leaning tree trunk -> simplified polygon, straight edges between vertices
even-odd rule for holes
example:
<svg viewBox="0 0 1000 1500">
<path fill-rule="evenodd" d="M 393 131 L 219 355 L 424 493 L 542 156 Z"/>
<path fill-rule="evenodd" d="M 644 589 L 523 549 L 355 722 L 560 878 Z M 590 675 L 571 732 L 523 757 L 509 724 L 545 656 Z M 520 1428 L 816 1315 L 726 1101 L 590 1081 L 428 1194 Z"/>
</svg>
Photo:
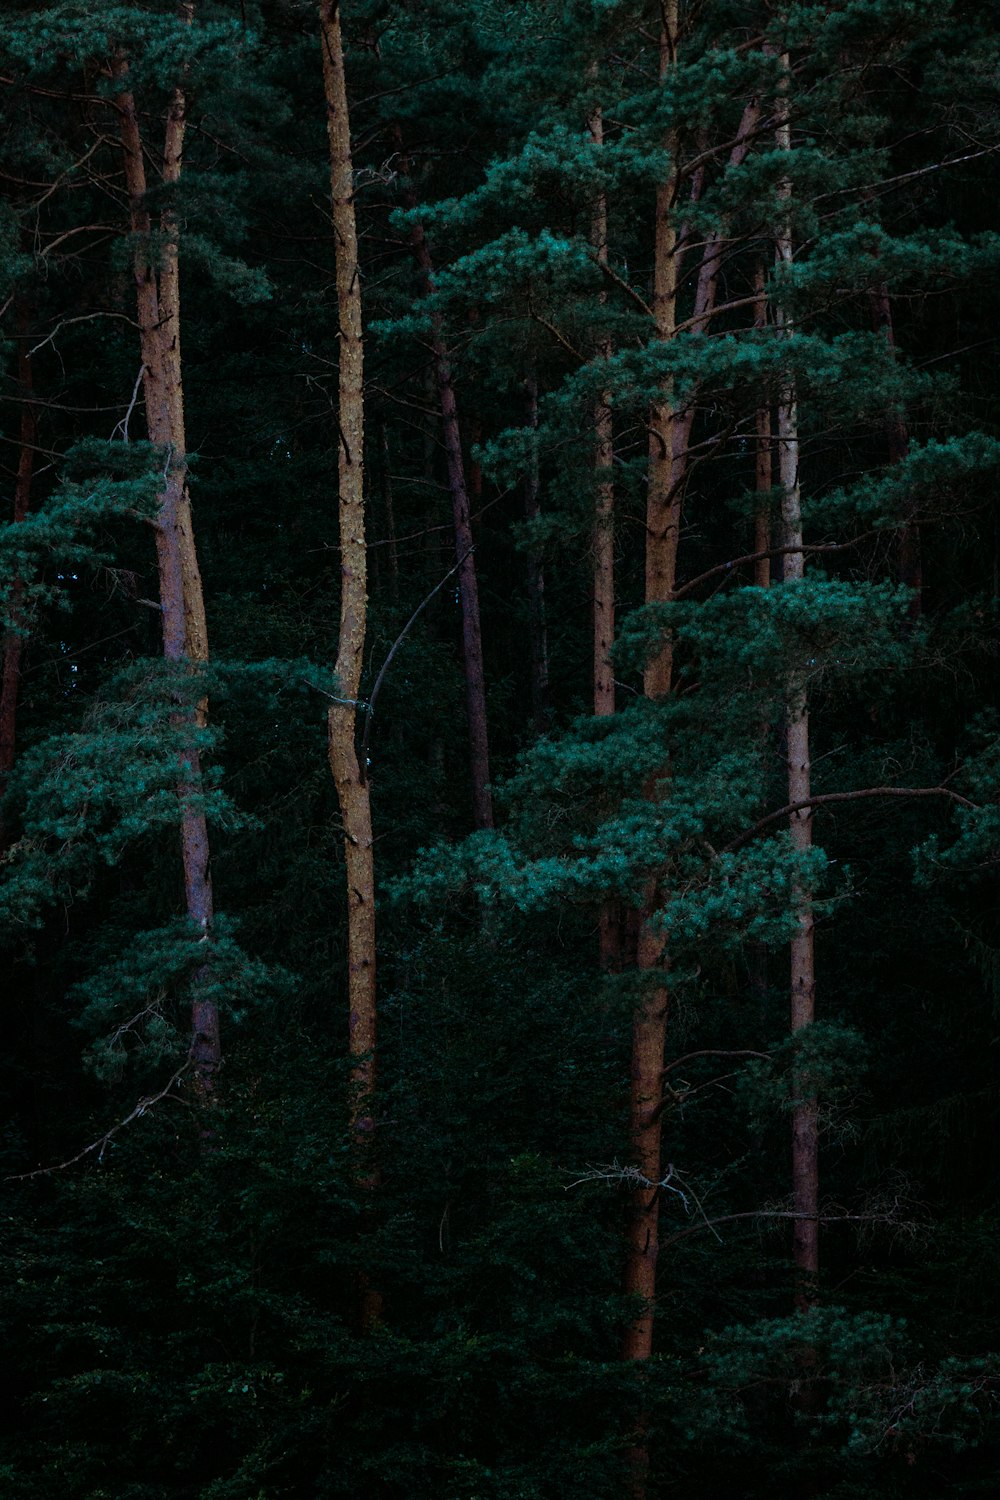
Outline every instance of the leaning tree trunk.
<svg viewBox="0 0 1000 1500">
<path fill-rule="evenodd" d="M 116 95 L 134 248 L 134 265 L 147 428 L 150 441 L 164 453 L 163 481 L 155 524 L 164 656 L 171 665 L 186 663 L 195 671 L 209 659 L 206 620 L 188 488 L 181 358 L 178 246 L 179 225 L 169 206 L 160 216 L 157 248 L 152 244 L 144 152 L 135 101 L 126 86 Z M 181 819 L 181 850 L 187 915 L 206 937 L 214 921 L 207 824 L 202 806 L 202 779 L 196 731 L 204 725 L 207 706 L 203 698 L 193 710 L 179 708 L 172 720 L 182 731 L 178 791 Z M 212 1099 L 221 1058 L 218 1010 L 214 1002 L 202 997 L 209 973 L 204 965 L 193 976 L 191 1059 L 196 1087 L 205 1103 Z M 186 120 L 186 97 L 181 87 L 172 93 L 165 129 L 161 175 L 168 190 L 180 180 Z M 127 83 L 127 65 L 121 63 L 117 71 L 121 84 Z M 183 5 L 182 14 L 190 22 L 194 4 Z"/>
<path fill-rule="evenodd" d="M 344 836 L 348 923 L 348 1032 L 351 1069 L 351 1125 L 358 1185 L 370 1196 L 379 1184 L 374 1145 L 374 1100 L 376 1081 L 376 970 L 374 869 L 370 793 L 365 767 L 359 764 L 356 742 L 357 712 L 367 617 L 367 559 L 365 530 L 363 345 L 361 295 L 350 128 L 338 0 L 321 0 L 319 8 L 324 88 L 328 125 L 339 332 L 338 431 L 339 525 L 341 568 L 341 601 L 336 671 L 339 700 L 330 706 L 328 721 L 329 759 L 339 803 Z M 369 1330 L 381 1315 L 381 1297 L 365 1277 L 360 1285 L 360 1323 Z"/>
<path fill-rule="evenodd" d="M 802 1311 L 815 1304 L 819 1268 L 818 1179 L 818 1102 L 811 1082 L 801 1075 L 793 1077 L 792 1154 L 793 1257 L 796 1275 L 795 1304 Z M 782 513 L 783 585 L 795 587 L 805 576 L 799 466 L 799 448 L 796 383 L 789 376 L 780 390 L 777 412 L 777 444 Z M 793 1037 L 815 1020 L 814 912 L 811 894 L 799 883 L 792 894 L 799 910 L 790 952 L 791 1030 Z M 806 672 L 800 666 L 789 675 L 786 696 L 786 739 L 789 804 L 807 803 L 811 795 L 810 737 Z M 812 811 L 802 806 L 789 819 L 791 844 L 797 856 L 805 855 L 812 846 Z M 791 222 L 780 223 L 776 239 L 777 270 L 790 266 L 793 258 Z M 791 134 L 785 93 L 778 99 L 776 141 L 780 150 L 791 151 Z M 793 327 L 779 301 L 774 310 L 779 336 L 789 337 Z M 780 185 L 781 197 L 787 202 L 791 198 L 792 184 L 786 177 Z"/>
</svg>

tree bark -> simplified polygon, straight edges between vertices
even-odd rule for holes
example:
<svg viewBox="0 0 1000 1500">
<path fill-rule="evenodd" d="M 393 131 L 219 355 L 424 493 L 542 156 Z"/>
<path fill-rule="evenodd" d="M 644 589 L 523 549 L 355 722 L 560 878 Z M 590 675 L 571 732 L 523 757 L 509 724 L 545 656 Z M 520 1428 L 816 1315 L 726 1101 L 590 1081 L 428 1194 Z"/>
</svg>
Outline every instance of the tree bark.
<svg viewBox="0 0 1000 1500">
<path fill-rule="evenodd" d="M 758 554 L 754 564 L 754 585 L 761 588 L 769 588 L 771 581 L 770 534 L 771 526 L 771 492 L 773 485 L 773 465 L 770 405 L 762 403 L 757 407 L 755 415 L 755 491 L 757 497 L 754 518 L 754 552 Z M 758 261 L 755 270 L 755 328 L 759 331 L 765 330 L 767 325 L 767 306 L 766 287 L 763 262 Z"/>
<path fill-rule="evenodd" d="M 320 0 L 319 11 L 323 76 L 328 129 L 339 332 L 338 417 L 338 505 L 341 570 L 341 592 L 336 674 L 340 701 L 330 705 L 328 717 L 329 760 L 339 802 L 344 837 L 348 924 L 348 1033 L 351 1089 L 350 1126 L 356 1153 L 356 1180 L 365 1193 L 372 1194 L 379 1184 L 374 1145 L 377 1025 L 374 867 L 370 791 L 365 768 L 359 764 L 356 743 L 357 710 L 367 619 L 367 563 L 364 484 L 364 384 L 362 308 L 351 142 L 339 0 Z M 364 1275 L 360 1284 L 360 1324 L 367 1332 L 381 1316 L 381 1296 Z"/>
<path fill-rule="evenodd" d="M 127 62 L 116 66 L 121 87 L 117 101 L 131 229 L 135 244 L 133 270 L 137 302 L 147 427 L 150 441 L 164 453 L 163 484 L 155 526 L 164 655 L 169 663 L 187 663 L 195 671 L 208 660 L 208 641 L 203 592 L 194 538 L 187 472 L 180 338 L 178 223 L 169 205 L 160 216 L 157 258 L 153 257 L 144 152 L 135 101 L 127 86 Z M 178 795 L 181 811 L 181 850 L 187 915 L 206 937 L 214 921 L 208 829 L 201 804 L 202 776 L 195 732 L 181 751 Z M 209 973 L 204 964 L 193 976 L 191 1057 L 196 1088 L 205 1103 L 213 1099 L 221 1055 L 218 1009 L 214 1002 L 198 996 Z M 186 98 L 182 88 L 176 87 L 168 107 L 161 168 L 162 181 L 169 186 L 180 180 L 186 120 Z M 192 713 L 178 711 L 173 722 L 195 730 L 205 724 L 207 704 L 203 698 Z M 193 2 L 182 5 L 181 14 L 190 23 L 194 9 Z"/>
<path fill-rule="evenodd" d="M 613 417 L 610 390 L 601 391 L 593 408 L 595 501 L 593 539 L 593 710 L 596 717 L 612 716 L 617 708 L 612 654 L 616 623 L 615 574 L 615 495 L 613 479 Z M 620 900 L 612 897 L 602 901 L 599 916 L 599 964 L 603 972 L 617 972 L 622 966 L 622 917 Z M 598 264 L 604 269 L 609 263 L 607 231 L 607 199 L 603 189 L 596 198 L 592 221 L 591 240 Z M 603 110 L 595 107 L 587 124 L 595 146 L 604 147 Z M 612 340 L 602 333 L 597 342 L 595 353 L 597 360 L 611 359 Z M 606 289 L 598 295 L 602 307 L 608 302 Z"/>
<path fill-rule="evenodd" d="M 663 937 L 654 924 L 659 902 L 659 881 L 651 878 L 641 913 L 637 947 L 637 966 L 645 986 L 633 1023 L 629 1115 L 632 1160 L 645 1179 L 657 1185 L 661 1176 L 661 1119 L 658 1111 L 669 1005 Z M 645 598 L 646 604 L 669 602 L 675 587 L 680 515 L 680 489 L 674 477 L 674 413 L 671 384 L 667 380 L 651 406 L 646 525 Z M 639 1312 L 625 1331 L 622 1350 L 624 1359 L 642 1362 L 652 1357 L 659 1231 L 659 1188 L 638 1189 L 632 1194 L 628 1223 L 624 1285 L 626 1293 L 640 1300 Z M 676 132 L 665 142 L 671 163 L 668 175 L 657 191 L 655 208 L 653 291 L 654 340 L 668 344 L 676 328 L 676 233 L 674 209 L 678 183 Z M 657 702 L 666 698 L 671 689 L 673 646 L 668 636 L 644 672 L 644 695 Z M 660 45 L 660 78 L 666 79 L 676 60 L 679 14 L 678 0 L 665 0 Z M 632 1454 L 633 1493 L 644 1493 L 647 1456 L 642 1444 Z M 657 797 L 654 785 L 647 794 Z"/>
<path fill-rule="evenodd" d="M 819 1268 L 818 1177 L 818 1101 L 810 1081 L 799 1074 L 791 1081 L 796 1102 L 792 1114 L 792 1209 L 798 1215 L 793 1232 L 793 1257 L 796 1275 L 794 1303 L 802 1312 L 815 1304 Z M 788 378 L 781 389 L 777 411 L 777 442 L 782 511 L 782 532 L 784 585 L 793 587 L 805 577 L 801 504 L 797 396 L 794 379 Z M 815 1020 L 814 912 L 811 896 L 800 884 L 792 892 L 798 908 L 797 926 L 790 949 L 791 1031 L 793 1036 Z M 811 795 L 809 714 L 806 675 L 798 668 L 788 677 L 786 709 L 786 732 L 789 804 L 807 802 Z M 812 808 L 800 807 L 789 815 L 790 837 L 795 854 L 804 855 L 812 846 Z M 786 95 L 782 92 L 777 102 L 776 142 L 780 150 L 791 151 L 791 136 Z M 776 238 L 776 263 L 779 270 L 793 261 L 791 223 L 780 224 Z M 774 310 L 779 335 L 789 336 L 793 328 L 779 301 Z M 787 202 L 792 192 L 791 181 L 785 178 L 778 191 Z"/>
</svg>

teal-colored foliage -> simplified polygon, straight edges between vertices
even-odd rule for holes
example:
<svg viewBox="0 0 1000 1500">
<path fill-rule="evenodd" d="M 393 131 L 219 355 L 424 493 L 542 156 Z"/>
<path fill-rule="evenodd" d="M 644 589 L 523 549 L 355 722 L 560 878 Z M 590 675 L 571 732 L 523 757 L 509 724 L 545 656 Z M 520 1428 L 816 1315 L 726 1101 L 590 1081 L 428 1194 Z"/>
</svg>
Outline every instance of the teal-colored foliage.
<svg viewBox="0 0 1000 1500">
<path fill-rule="evenodd" d="M 0 540 L 2 624 L 21 652 L 13 762 L 0 807 L 4 1001 L 0 1332 L 8 1400 L 0 1427 L 0 1489 L 21 1500 L 622 1500 L 640 1439 L 648 1452 L 647 1500 L 934 1500 L 994 1493 L 998 1444 L 998 911 L 996 210 L 991 174 L 1000 142 L 996 16 L 956 0 L 685 6 L 676 67 L 659 79 L 659 8 L 642 0 L 343 0 L 365 327 L 368 624 L 359 716 L 394 642 L 456 561 L 429 332 L 448 353 L 474 519 L 497 828 L 470 834 L 460 598 L 451 576 L 397 647 L 367 731 L 378 887 L 377 1191 L 359 1175 L 350 1127 L 343 838 L 326 754 L 339 618 L 337 377 L 340 342 L 315 3 L 304 0 L 198 0 L 190 22 L 173 0 L 23 2 L 0 16 L 0 423 L 7 477 Z M 161 268 L 165 242 L 178 245 L 189 480 L 212 660 L 163 663 L 154 526 L 168 454 L 145 442 L 134 266 Z M 623 1228 L 636 1178 L 628 1099 L 634 1015 L 667 982 L 655 1356 L 639 1370 L 621 1361 Z M 646 604 L 644 572 L 651 398 L 692 411 L 675 600 Z M 595 404 L 610 406 L 614 438 L 617 712 L 591 713 Z M 820 1305 L 791 1315 L 788 1115 L 812 1094 L 820 1103 Z M 781 477 L 758 487 L 756 422 L 795 387 L 806 578 L 782 584 Z M 790 680 L 807 689 L 816 794 L 813 848 L 796 852 L 788 834 L 785 705 Z M 659 340 L 651 323 L 654 193 L 678 165 L 677 337 Z M 127 77 L 148 149 L 150 236 L 131 235 L 113 101 Z M 207 933 L 187 922 L 178 841 L 185 806 L 207 814 L 216 917 Z M 789 1036 L 787 943 L 808 904 L 816 919 L 817 1021 Z M 191 1085 L 191 1001 L 217 1004 L 226 1058 L 208 1111 Z M 549 675 L 546 713 L 530 715 L 528 563 L 544 573 Z M 180 182 L 159 177 L 163 121 L 179 82 L 189 106 Z M 716 315 L 692 326 L 702 246 L 720 236 Z M 10 520 L 26 399 L 36 423 L 28 513 Z M 676 690 L 662 703 L 643 697 L 643 670 L 670 644 Z M 639 972 L 633 954 L 644 910 L 669 966 Z M 771 585 L 754 584 L 755 519 L 770 508 Z M 356 1326 L 360 1279 L 383 1294 L 381 1320 L 365 1335 Z M 919 614 L 900 557 L 918 533 L 923 574 Z M 423 224 L 435 267 L 425 296 L 409 239 Z M 601 910 L 620 938 L 620 964 L 597 966 Z M 793 149 L 775 145 L 773 99 L 787 87 Z M 749 98 L 762 110 L 744 160 L 730 155 Z M 953 792 L 915 798 L 851 796 L 872 786 Z M 593 244 L 598 195 L 607 213 L 607 269 Z M 795 258 L 775 268 L 774 233 L 789 226 Z M 525 515 L 526 476 L 537 476 L 538 515 Z"/>
</svg>

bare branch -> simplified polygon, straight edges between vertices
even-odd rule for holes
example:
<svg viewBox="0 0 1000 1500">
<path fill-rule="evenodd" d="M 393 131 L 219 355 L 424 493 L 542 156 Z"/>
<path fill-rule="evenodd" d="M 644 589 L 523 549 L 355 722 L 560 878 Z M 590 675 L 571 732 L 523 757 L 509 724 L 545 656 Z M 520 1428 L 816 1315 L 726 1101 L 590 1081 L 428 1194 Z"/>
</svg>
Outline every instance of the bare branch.
<svg viewBox="0 0 1000 1500">
<path fill-rule="evenodd" d="M 944 786 L 914 788 L 885 786 L 823 794 L 788 804 L 768 814 L 743 833 L 722 848 L 721 853 L 732 852 L 751 840 L 763 828 L 796 812 L 824 805 L 849 802 L 874 797 L 922 797 L 941 796 L 970 809 L 976 810 L 979 805 Z"/>
<path fill-rule="evenodd" d="M 114 1137 L 134 1121 L 144 1115 L 158 1103 L 170 1095 L 173 1089 L 193 1066 L 193 1058 L 189 1055 L 182 1067 L 175 1072 L 159 1093 L 140 1099 L 129 1114 L 118 1122 L 100 1137 L 71 1157 L 59 1163 L 22 1174 L 14 1174 L 3 1179 L 8 1182 L 26 1180 L 64 1170 L 95 1151 L 99 1152 L 98 1161 L 102 1160 L 105 1150 Z"/>
</svg>

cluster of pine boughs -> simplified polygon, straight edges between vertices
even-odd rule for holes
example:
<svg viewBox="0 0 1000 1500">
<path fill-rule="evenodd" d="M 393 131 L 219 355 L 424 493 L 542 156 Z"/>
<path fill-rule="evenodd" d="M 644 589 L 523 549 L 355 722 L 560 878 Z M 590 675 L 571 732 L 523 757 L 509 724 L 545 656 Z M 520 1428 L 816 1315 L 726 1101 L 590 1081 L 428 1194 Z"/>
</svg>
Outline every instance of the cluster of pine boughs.
<svg viewBox="0 0 1000 1500">
<path fill-rule="evenodd" d="M 4 998 L 0 1492 L 20 1500 L 710 1500 L 894 1500 L 995 1494 L 1000 1432 L 1000 1197 L 995 1172 L 1000 1037 L 999 350 L 1000 11 L 982 0 L 206 0 L 7 0 L 0 16 L 0 627 L 0 960 Z M 368 600 L 357 696 L 344 689 L 345 475 L 360 467 L 345 406 L 348 299 L 359 294 L 363 324 L 363 481 Z M 351 820 L 330 732 L 348 712 L 374 835 L 376 1047 L 348 1039 L 359 966 Z M 338 201 L 335 75 L 342 40 L 353 193 Z M 356 220 L 359 261 L 345 271 L 345 213 Z M 189 574 L 196 553 L 207 646 Z"/>
</svg>

